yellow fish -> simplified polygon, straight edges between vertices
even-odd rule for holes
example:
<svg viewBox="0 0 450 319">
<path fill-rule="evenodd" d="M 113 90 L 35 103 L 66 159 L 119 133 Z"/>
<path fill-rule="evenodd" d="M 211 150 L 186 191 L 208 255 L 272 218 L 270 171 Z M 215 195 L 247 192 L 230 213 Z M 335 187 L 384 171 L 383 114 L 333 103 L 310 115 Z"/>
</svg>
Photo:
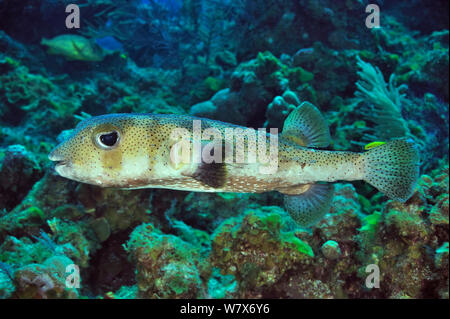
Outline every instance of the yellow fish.
<svg viewBox="0 0 450 319">
<path fill-rule="evenodd" d="M 366 145 L 365 145 L 364 149 L 367 150 L 380 146 L 386 144 L 386 142 L 374 141 L 376 142 L 372 142 Z"/>
<path fill-rule="evenodd" d="M 78 35 L 68 34 L 57 36 L 51 39 L 47 39 L 43 38 L 40 43 L 43 45 L 48 46 L 47 54 L 60 55 L 64 56 L 67 60 L 71 61 L 75 60 L 84 61 L 98 62 L 103 60 L 105 56 L 104 50 L 94 42 L 94 41 Z"/>
<path fill-rule="evenodd" d="M 56 172 L 66 178 L 103 187 L 136 188 L 163 188 L 179 190 L 209 192 L 234 192 L 257 193 L 276 190 L 284 194 L 285 208 L 297 223 L 303 226 L 309 226 L 321 219 L 328 212 L 333 196 L 333 182 L 362 180 L 369 183 L 391 198 L 404 202 L 413 194 L 419 171 L 419 155 L 412 141 L 404 139 L 393 140 L 363 153 L 322 150 L 316 148 L 326 148 L 330 142 L 330 133 L 325 120 L 314 105 L 305 101 L 287 116 L 281 135 L 274 130 L 269 133 L 264 129 L 256 130 L 213 120 L 179 115 L 131 114 L 112 114 L 89 118 L 79 123 L 70 136 L 49 154 L 49 159 L 56 162 Z"/>
</svg>

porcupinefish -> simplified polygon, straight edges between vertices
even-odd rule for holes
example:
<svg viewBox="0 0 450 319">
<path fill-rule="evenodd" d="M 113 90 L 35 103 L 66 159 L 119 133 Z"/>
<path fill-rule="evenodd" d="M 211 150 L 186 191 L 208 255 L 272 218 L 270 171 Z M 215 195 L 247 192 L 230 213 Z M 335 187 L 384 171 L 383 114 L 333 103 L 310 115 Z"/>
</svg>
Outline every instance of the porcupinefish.
<svg viewBox="0 0 450 319">
<path fill-rule="evenodd" d="M 43 38 L 40 43 L 48 47 L 47 54 L 60 55 L 64 56 L 67 60 L 72 61 L 76 60 L 83 61 L 97 62 L 103 60 L 106 54 L 106 53 L 94 40 L 88 39 L 82 36 L 71 34 L 63 34 L 50 39 Z"/>
<path fill-rule="evenodd" d="M 81 182 L 100 186 L 130 189 L 141 188 L 163 188 L 179 190 L 206 192 L 233 192 L 254 193 L 277 191 L 283 193 L 286 210 L 300 226 L 309 226 L 320 220 L 329 210 L 333 196 L 333 182 L 363 180 L 374 186 L 390 198 L 404 202 L 412 195 L 419 173 L 419 154 L 412 140 L 396 139 L 372 147 L 366 152 L 333 151 L 323 149 L 328 147 L 331 139 L 327 123 L 317 108 L 309 102 L 304 102 L 289 114 L 284 123 L 282 133 L 278 135 L 276 131 L 256 130 L 213 120 L 181 115 L 141 114 L 111 114 L 94 117 L 81 121 L 70 135 L 49 154 L 49 159 L 56 162 L 55 170 L 61 176 Z"/>
</svg>

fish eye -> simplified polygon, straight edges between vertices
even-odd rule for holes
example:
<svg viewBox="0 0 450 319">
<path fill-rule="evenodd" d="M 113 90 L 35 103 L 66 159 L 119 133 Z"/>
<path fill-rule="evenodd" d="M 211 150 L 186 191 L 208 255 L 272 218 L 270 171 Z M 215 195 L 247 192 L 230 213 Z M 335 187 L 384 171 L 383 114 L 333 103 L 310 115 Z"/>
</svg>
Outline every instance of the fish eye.
<svg viewBox="0 0 450 319">
<path fill-rule="evenodd" d="M 118 132 L 116 131 L 112 131 L 108 132 L 102 132 L 98 134 L 97 135 L 96 142 L 98 146 L 104 149 L 111 149 L 117 146 L 120 136 Z"/>
</svg>

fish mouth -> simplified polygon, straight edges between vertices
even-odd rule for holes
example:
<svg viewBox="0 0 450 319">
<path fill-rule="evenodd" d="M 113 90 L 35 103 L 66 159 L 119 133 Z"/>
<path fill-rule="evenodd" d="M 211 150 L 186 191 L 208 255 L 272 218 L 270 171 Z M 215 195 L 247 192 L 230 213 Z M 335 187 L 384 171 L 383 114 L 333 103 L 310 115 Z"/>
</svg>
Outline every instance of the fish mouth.
<svg viewBox="0 0 450 319">
<path fill-rule="evenodd" d="M 48 157 L 50 161 L 55 162 L 55 168 L 58 167 L 63 166 L 68 164 L 68 161 L 63 158 L 62 157 L 55 154 L 53 153 L 55 152 L 51 152 Z"/>
<path fill-rule="evenodd" d="M 65 160 L 51 160 L 53 161 L 55 165 L 54 164 L 54 168 L 58 173 L 59 171 L 58 169 L 60 168 L 69 166 L 69 162 Z"/>
<path fill-rule="evenodd" d="M 58 148 L 56 148 L 48 155 L 48 159 L 53 162 L 54 162 L 53 170 L 59 175 L 70 179 L 75 179 L 71 176 L 73 176 L 73 166 L 72 168 L 73 163 L 59 152 Z"/>
<path fill-rule="evenodd" d="M 70 162 L 63 159 L 58 159 L 52 159 L 52 161 L 56 164 L 53 166 L 53 170 L 59 175 L 63 177 L 67 177 L 71 176 L 72 167 Z"/>
<path fill-rule="evenodd" d="M 55 163 L 55 168 L 58 167 L 66 165 L 68 163 L 64 160 L 57 160 L 59 161 L 54 161 Z"/>
</svg>

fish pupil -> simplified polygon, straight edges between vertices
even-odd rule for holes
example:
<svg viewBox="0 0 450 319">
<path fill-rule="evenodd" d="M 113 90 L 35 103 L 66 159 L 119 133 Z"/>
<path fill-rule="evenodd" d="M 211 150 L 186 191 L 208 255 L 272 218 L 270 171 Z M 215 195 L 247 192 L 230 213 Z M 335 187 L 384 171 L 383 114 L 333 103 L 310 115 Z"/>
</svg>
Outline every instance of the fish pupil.
<svg viewBox="0 0 450 319">
<path fill-rule="evenodd" d="M 110 132 L 112 133 L 104 134 L 100 135 L 100 139 L 101 143 L 107 146 L 113 146 L 117 142 L 118 136 L 117 132 Z"/>
</svg>

